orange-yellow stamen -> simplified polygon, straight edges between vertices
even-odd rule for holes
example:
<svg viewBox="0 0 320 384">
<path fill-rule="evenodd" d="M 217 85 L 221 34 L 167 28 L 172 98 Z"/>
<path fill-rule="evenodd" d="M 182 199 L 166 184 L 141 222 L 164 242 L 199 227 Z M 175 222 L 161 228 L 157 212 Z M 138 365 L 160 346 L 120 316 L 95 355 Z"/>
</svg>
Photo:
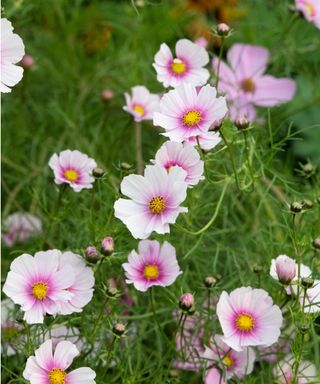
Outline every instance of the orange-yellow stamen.
<svg viewBox="0 0 320 384">
<path fill-rule="evenodd" d="M 201 120 L 202 119 L 201 115 L 198 111 L 194 110 L 191 110 L 184 114 L 183 119 L 183 124 L 190 127 L 193 126 L 197 125 Z"/>
<path fill-rule="evenodd" d="M 315 14 L 315 10 L 313 6 L 307 1 L 305 3 L 306 8 L 310 15 L 310 16 L 314 16 Z"/>
<path fill-rule="evenodd" d="M 50 384 L 65 384 L 65 378 L 66 374 L 63 370 L 56 368 L 55 368 L 48 372 L 48 377 Z"/>
<path fill-rule="evenodd" d="M 244 92 L 249 93 L 250 91 L 250 93 L 254 92 L 255 88 L 255 85 L 252 79 L 248 78 L 248 79 L 243 80 L 241 84 L 241 87 Z"/>
<path fill-rule="evenodd" d="M 145 114 L 145 109 L 140 105 L 135 105 L 134 107 L 133 105 L 133 110 L 138 113 L 141 117 Z"/>
<path fill-rule="evenodd" d="M 185 73 L 186 69 L 186 64 L 181 60 L 177 58 L 176 59 L 175 58 L 171 64 L 171 68 L 173 72 L 177 75 L 181 75 L 181 74 Z"/>
<path fill-rule="evenodd" d="M 154 280 L 158 278 L 159 274 L 159 270 L 157 266 L 158 265 L 148 265 L 144 267 L 144 276 L 145 276 L 147 280 Z"/>
<path fill-rule="evenodd" d="M 164 211 L 166 207 L 166 203 L 164 198 L 160 196 L 156 196 L 151 199 L 149 203 L 149 210 L 154 214 L 159 214 L 163 212 Z"/>
<path fill-rule="evenodd" d="M 48 288 L 47 284 L 43 282 L 40 281 L 40 282 L 35 283 L 32 288 L 32 292 L 35 298 L 41 301 L 45 299 L 47 294 Z"/>
<path fill-rule="evenodd" d="M 77 181 L 77 180 L 79 176 L 78 172 L 72 169 L 70 169 L 65 171 L 65 177 L 68 181 L 73 182 Z"/>
<path fill-rule="evenodd" d="M 226 368 L 230 368 L 233 364 L 233 361 L 229 354 L 227 354 L 223 357 L 223 360 L 224 364 L 228 367 Z"/>
<path fill-rule="evenodd" d="M 236 319 L 236 321 L 235 321 L 237 329 L 242 332 L 249 332 L 254 329 L 255 324 L 254 320 L 252 316 L 247 314 L 240 314 Z"/>
</svg>

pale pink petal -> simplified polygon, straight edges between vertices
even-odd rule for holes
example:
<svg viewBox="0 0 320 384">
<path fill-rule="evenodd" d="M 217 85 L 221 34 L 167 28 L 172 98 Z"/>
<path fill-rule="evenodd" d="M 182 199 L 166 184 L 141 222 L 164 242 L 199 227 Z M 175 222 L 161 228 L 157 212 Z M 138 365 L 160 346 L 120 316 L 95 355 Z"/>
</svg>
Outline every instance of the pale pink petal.
<svg viewBox="0 0 320 384">
<path fill-rule="evenodd" d="M 294 96 L 296 89 L 296 85 L 295 81 L 290 79 L 284 78 L 275 78 L 272 76 L 263 76 L 256 80 L 256 89 L 254 95 L 254 103 L 259 106 L 266 107 L 271 107 L 290 101 Z"/>
</svg>

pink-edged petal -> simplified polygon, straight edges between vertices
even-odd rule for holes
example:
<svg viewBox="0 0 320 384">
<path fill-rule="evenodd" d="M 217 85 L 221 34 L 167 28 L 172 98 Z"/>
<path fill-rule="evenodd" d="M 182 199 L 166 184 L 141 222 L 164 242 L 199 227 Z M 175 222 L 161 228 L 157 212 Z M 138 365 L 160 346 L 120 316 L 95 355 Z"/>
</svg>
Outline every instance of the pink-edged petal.
<svg viewBox="0 0 320 384">
<path fill-rule="evenodd" d="M 55 367 L 56 367 L 62 370 L 66 370 L 72 363 L 74 358 L 79 355 L 79 352 L 77 348 L 74 344 L 69 341 L 62 341 L 57 344 L 57 345 L 55 349 L 54 356 L 54 361 Z"/>
<path fill-rule="evenodd" d="M 83 367 L 76 369 L 67 374 L 66 379 L 66 384 L 95 384 L 95 380 L 96 374 L 91 368 L 86 367 Z"/>
<path fill-rule="evenodd" d="M 176 54 L 179 59 L 183 59 L 186 58 L 191 68 L 205 66 L 209 61 L 209 56 L 207 52 L 204 48 L 193 42 L 187 39 L 180 39 L 176 44 Z"/>
<path fill-rule="evenodd" d="M 259 106 L 266 107 L 271 107 L 290 101 L 294 96 L 296 89 L 296 85 L 295 81 L 290 79 L 284 78 L 275 78 L 272 76 L 264 76 L 256 80 L 256 89 L 254 95 L 254 103 Z"/>
<path fill-rule="evenodd" d="M 52 348 L 52 340 L 46 340 L 35 352 L 35 358 L 38 365 L 45 371 L 49 371 L 51 368 L 53 360 Z"/>
</svg>

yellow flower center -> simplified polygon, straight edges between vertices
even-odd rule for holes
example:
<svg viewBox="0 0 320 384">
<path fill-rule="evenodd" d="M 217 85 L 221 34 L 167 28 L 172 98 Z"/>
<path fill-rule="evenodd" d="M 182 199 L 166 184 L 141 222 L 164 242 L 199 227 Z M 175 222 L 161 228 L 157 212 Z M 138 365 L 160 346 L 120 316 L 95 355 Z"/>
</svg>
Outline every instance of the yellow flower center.
<svg viewBox="0 0 320 384">
<path fill-rule="evenodd" d="M 65 384 L 65 379 L 66 373 L 60 369 L 56 368 L 53 368 L 48 374 L 48 376 L 50 384 Z"/>
<path fill-rule="evenodd" d="M 158 278 L 159 274 L 159 270 L 157 266 L 155 265 L 148 265 L 144 267 L 144 276 L 145 276 L 147 280 L 154 280 Z"/>
<path fill-rule="evenodd" d="M 135 105 L 134 107 L 133 105 L 133 110 L 139 114 L 141 116 L 142 116 L 146 113 L 145 112 L 144 108 L 140 105 Z"/>
<path fill-rule="evenodd" d="M 73 182 L 77 180 L 79 176 L 78 172 L 72 169 L 70 169 L 65 171 L 65 178 L 69 181 Z"/>
<path fill-rule="evenodd" d="M 247 93 L 249 92 L 253 93 L 255 89 L 255 85 L 252 79 L 249 78 L 242 81 L 241 86 L 242 90 Z"/>
<path fill-rule="evenodd" d="M 305 4 L 307 11 L 311 14 L 309 15 L 314 16 L 315 14 L 315 10 L 313 6 L 308 2 L 305 2 Z"/>
<path fill-rule="evenodd" d="M 39 283 L 35 283 L 32 288 L 32 292 L 35 298 L 41 301 L 44 300 L 47 294 L 48 288 L 47 284 L 42 282 L 37 282 Z"/>
<path fill-rule="evenodd" d="M 176 58 L 176 60 L 175 58 L 171 64 L 171 68 L 173 72 L 177 75 L 181 75 L 181 74 L 185 73 L 186 69 L 186 64 L 181 60 Z"/>
<path fill-rule="evenodd" d="M 164 198 L 160 196 L 156 196 L 151 199 L 149 203 L 149 210 L 154 214 L 159 214 L 165 210 L 166 206 L 166 204 Z"/>
<path fill-rule="evenodd" d="M 233 364 L 233 361 L 229 354 L 228 354 L 224 356 L 223 360 L 224 364 L 228 367 L 226 368 L 230 368 Z"/>
<path fill-rule="evenodd" d="M 236 326 L 238 330 L 243 332 L 247 332 L 251 331 L 254 327 L 255 325 L 253 317 L 247 314 L 241 314 L 237 317 L 236 322 Z"/>
<path fill-rule="evenodd" d="M 201 121 L 202 118 L 200 113 L 199 112 L 195 110 L 192 110 L 184 114 L 183 119 L 183 124 L 187 126 L 193 126 L 197 124 Z"/>
</svg>

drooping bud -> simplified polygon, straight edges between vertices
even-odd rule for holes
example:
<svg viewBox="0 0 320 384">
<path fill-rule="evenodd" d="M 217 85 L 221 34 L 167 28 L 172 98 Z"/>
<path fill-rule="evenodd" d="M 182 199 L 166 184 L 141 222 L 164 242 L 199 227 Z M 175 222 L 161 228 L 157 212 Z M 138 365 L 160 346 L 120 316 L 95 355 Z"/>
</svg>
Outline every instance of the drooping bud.
<svg viewBox="0 0 320 384">
<path fill-rule="evenodd" d="M 280 282 L 286 285 L 288 284 L 295 278 L 296 274 L 296 264 L 294 260 L 289 257 L 285 255 L 281 255 L 276 258 L 275 263 L 276 271 L 278 278 Z"/>
<path fill-rule="evenodd" d="M 219 23 L 216 28 L 217 34 L 222 37 L 226 37 L 229 33 L 230 32 L 230 28 L 227 24 L 223 23 Z"/>
<path fill-rule="evenodd" d="M 21 63 L 22 67 L 27 70 L 32 68 L 31 67 L 34 65 L 34 58 L 30 55 L 26 55 L 22 57 Z"/>
<path fill-rule="evenodd" d="M 194 303 L 194 296 L 190 293 L 185 293 L 181 295 L 179 302 L 179 306 L 182 310 L 187 311 L 188 311 L 193 307 Z"/>
<path fill-rule="evenodd" d="M 115 336 L 121 337 L 124 333 L 126 329 L 126 324 L 122 323 L 123 322 L 120 322 L 116 323 L 113 327 L 113 332 Z"/>
<path fill-rule="evenodd" d="M 92 246 L 88 246 L 85 251 L 86 257 L 89 262 L 94 263 L 94 264 L 98 262 L 100 258 L 100 256 L 96 248 L 97 247 Z"/>
<path fill-rule="evenodd" d="M 309 277 L 303 277 L 301 280 L 301 284 L 305 289 L 312 288 L 314 283 L 314 279 L 313 279 Z"/>
<path fill-rule="evenodd" d="M 250 124 L 249 120 L 244 116 L 239 116 L 234 122 L 234 123 L 238 130 L 243 130 L 248 128 Z"/>
<path fill-rule="evenodd" d="M 217 279 L 215 277 L 211 276 L 207 276 L 206 278 L 205 276 L 204 283 L 207 288 L 211 288 L 217 283 Z"/>
<path fill-rule="evenodd" d="M 109 256 L 113 253 L 114 249 L 114 242 L 112 237 L 107 237 L 103 239 L 101 243 L 101 250 L 100 248 L 101 253 L 107 256 Z"/>
<path fill-rule="evenodd" d="M 104 170 L 98 167 L 93 170 L 93 175 L 95 178 L 99 178 L 103 177 L 105 173 Z"/>
<path fill-rule="evenodd" d="M 101 92 L 101 99 L 107 101 L 111 100 L 114 96 L 113 91 L 110 89 L 106 89 Z"/>
<path fill-rule="evenodd" d="M 317 237 L 319 238 L 314 239 L 312 243 L 313 247 L 316 249 L 320 249 L 320 237 Z"/>
<path fill-rule="evenodd" d="M 301 212 L 302 208 L 302 204 L 298 202 L 292 202 L 290 206 L 290 208 L 291 212 L 296 213 L 297 213 Z"/>
</svg>

